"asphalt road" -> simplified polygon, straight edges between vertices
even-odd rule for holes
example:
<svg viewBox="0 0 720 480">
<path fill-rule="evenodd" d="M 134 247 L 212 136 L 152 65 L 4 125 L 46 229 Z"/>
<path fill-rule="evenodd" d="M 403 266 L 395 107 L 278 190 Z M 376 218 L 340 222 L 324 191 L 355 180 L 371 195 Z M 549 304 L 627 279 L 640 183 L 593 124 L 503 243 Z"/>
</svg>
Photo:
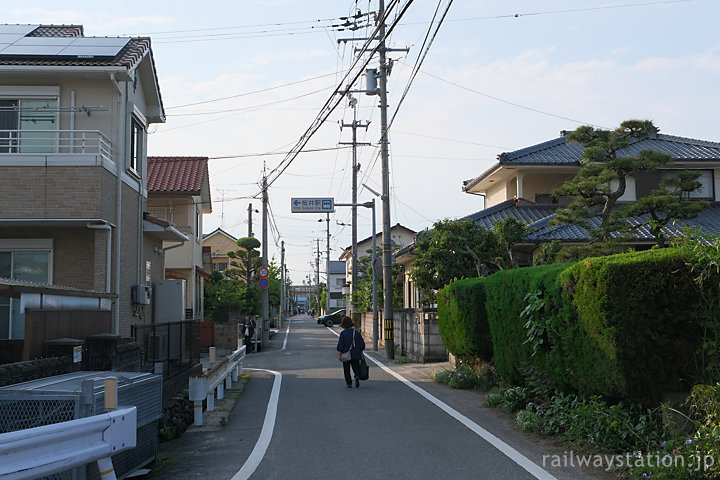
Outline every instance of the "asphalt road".
<svg viewBox="0 0 720 480">
<path fill-rule="evenodd" d="M 400 364 L 384 359 L 384 352 L 373 352 L 370 343 L 365 352 L 382 366 L 370 362 L 370 380 L 361 383 L 360 388 L 346 388 L 336 349 L 338 326 L 330 329 L 317 324 L 314 318 L 302 315 L 291 318 L 288 335 L 284 329 L 276 335 L 268 348 L 245 359 L 243 369 L 251 378 L 235 402 L 224 426 L 189 430 L 179 439 L 163 445 L 159 464 L 150 475 L 151 480 L 178 479 L 329 479 L 333 478 L 452 479 L 522 480 L 538 478 L 552 480 L 599 478 L 572 465 L 557 446 L 541 443 L 511 427 L 509 420 L 491 409 L 483 408 L 474 392 L 457 391 L 432 382 L 428 377 L 431 367 L 417 364 Z"/>
</svg>

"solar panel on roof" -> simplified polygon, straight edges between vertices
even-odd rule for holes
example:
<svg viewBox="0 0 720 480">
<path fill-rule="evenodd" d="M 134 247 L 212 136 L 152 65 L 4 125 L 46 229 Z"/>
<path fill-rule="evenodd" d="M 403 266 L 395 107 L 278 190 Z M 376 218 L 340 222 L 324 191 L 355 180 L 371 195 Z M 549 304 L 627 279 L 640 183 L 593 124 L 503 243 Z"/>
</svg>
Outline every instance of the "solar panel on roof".
<svg viewBox="0 0 720 480">
<path fill-rule="evenodd" d="M 18 35 L 22 37 L 30 33 L 39 27 L 41 25 L 15 24 L 0 24 L 0 34 L 7 34 Z"/>
<path fill-rule="evenodd" d="M 26 37 L 22 34 L 6 31 L 1 28 L 10 26 L 0 24 L 0 56 L 24 57 L 67 58 L 113 58 L 131 41 L 129 37 Z M 25 31 L 32 32 L 38 26 L 25 26 L 25 30 L 17 30 L 17 32 Z"/>
</svg>

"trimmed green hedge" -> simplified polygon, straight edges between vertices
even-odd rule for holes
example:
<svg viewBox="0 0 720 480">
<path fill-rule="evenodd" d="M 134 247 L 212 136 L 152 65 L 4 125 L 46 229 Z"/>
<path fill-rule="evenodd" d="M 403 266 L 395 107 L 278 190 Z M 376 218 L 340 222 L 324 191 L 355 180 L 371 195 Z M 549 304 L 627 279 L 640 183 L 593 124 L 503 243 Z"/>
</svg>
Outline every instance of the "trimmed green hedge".
<svg viewBox="0 0 720 480">
<path fill-rule="evenodd" d="M 446 348 L 459 358 L 478 358 L 488 361 L 492 360 L 493 350 L 492 340 L 485 312 L 485 296 L 484 279 L 480 278 L 457 280 L 439 291 L 437 297 L 439 330 Z"/>
<path fill-rule="evenodd" d="M 563 350 L 573 358 L 566 368 L 577 391 L 647 401 L 659 400 L 663 392 L 687 388 L 697 374 L 695 356 L 702 339 L 695 308 L 700 299 L 684 257 L 680 251 L 673 249 L 663 249 L 587 259 L 576 264 L 562 275 L 561 281 L 565 289 L 573 292 L 572 301 L 579 328 L 573 330 L 573 335 L 565 335 L 562 342 Z"/>
<path fill-rule="evenodd" d="M 529 365 L 552 381 L 562 390 L 656 403 L 664 392 L 686 389 L 698 374 L 696 353 L 703 339 L 695 306 L 701 301 L 682 252 L 675 249 L 663 249 L 586 259 L 573 264 L 559 264 L 502 271 L 485 278 L 455 281 L 438 294 L 438 310 L 441 335 L 448 350 L 459 356 L 472 355 L 487 359 L 491 353 L 498 374 L 511 385 L 523 385 L 522 371 Z M 530 316 L 521 314 L 529 304 L 528 293 L 534 293 L 534 311 Z M 529 333 L 526 327 L 530 319 L 534 329 Z M 488 344 L 486 331 L 490 333 L 492 342 Z"/>
<path fill-rule="evenodd" d="M 547 358 L 563 329 L 563 322 L 567 323 L 567 319 L 570 309 L 557 280 L 558 274 L 568 268 L 569 264 L 554 264 L 544 266 L 501 271 L 486 278 L 486 308 L 495 354 L 493 358 L 498 374 L 512 385 L 522 385 L 523 381 L 521 370 L 528 364 L 535 365 L 543 370 L 554 369 L 549 363 Z M 529 319 L 520 315 L 528 303 L 525 299 L 526 295 L 534 291 L 540 291 L 544 306 L 538 313 L 537 320 L 545 326 L 545 333 L 542 338 L 543 342 L 533 357 L 532 343 L 526 343 L 528 336 L 525 326 Z"/>
</svg>

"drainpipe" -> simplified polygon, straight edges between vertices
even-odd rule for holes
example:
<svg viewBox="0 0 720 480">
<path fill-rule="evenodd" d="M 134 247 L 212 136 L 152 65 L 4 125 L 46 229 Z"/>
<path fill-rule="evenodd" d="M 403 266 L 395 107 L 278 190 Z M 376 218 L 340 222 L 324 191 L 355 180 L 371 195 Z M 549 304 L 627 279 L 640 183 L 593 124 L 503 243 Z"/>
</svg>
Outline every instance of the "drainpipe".
<svg viewBox="0 0 720 480">
<path fill-rule="evenodd" d="M 112 237 L 112 226 L 106 223 L 104 224 L 97 224 L 87 223 L 86 227 L 91 229 L 106 230 L 106 267 L 105 274 L 106 278 L 105 287 L 105 292 L 110 294 L 111 290 L 111 279 Z"/>
<path fill-rule="evenodd" d="M 75 133 L 74 134 L 75 127 L 75 112 L 76 98 L 76 94 L 75 90 L 71 90 L 71 99 L 70 128 L 70 153 L 75 153 L 75 137 L 74 139 Z"/>
<path fill-rule="evenodd" d="M 115 285 L 117 296 L 114 307 L 114 334 L 119 335 L 120 331 L 120 301 L 123 297 L 120 293 L 120 262 L 121 248 L 122 226 L 122 170 L 124 166 L 125 157 L 127 102 L 126 92 L 127 88 L 127 82 L 124 82 L 124 90 L 117 82 L 114 73 L 110 73 L 110 78 L 118 92 L 119 96 L 119 107 L 120 116 L 117 128 L 116 140 L 117 152 L 115 156 L 116 172 L 117 179 L 116 184 L 116 217 L 117 229 L 115 251 Z"/>
</svg>

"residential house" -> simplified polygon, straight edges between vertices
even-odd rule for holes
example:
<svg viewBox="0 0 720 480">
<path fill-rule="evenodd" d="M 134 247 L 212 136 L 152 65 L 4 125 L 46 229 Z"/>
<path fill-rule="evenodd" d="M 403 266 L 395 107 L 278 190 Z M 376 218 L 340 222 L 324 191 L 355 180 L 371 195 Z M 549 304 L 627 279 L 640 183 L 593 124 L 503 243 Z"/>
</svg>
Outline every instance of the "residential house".
<svg viewBox="0 0 720 480">
<path fill-rule="evenodd" d="M 203 320 L 204 280 L 212 278 L 210 273 L 203 269 L 202 246 L 202 230 L 203 214 L 211 213 L 211 203 L 207 157 L 170 157 L 150 156 L 148 160 L 148 192 L 147 211 L 151 216 L 173 223 L 189 240 L 185 242 L 164 241 L 162 248 L 164 264 L 164 279 L 181 281 L 184 286 L 185 296 L 184 317 L 188 319 Z M 177 317 L 178 321 L 185 319 Z"/>
<path fill-rule="evenodd" d="M 345 298 L 343 294 L 343 288 L 346 283 L 346 272 L 345 274 L 346 264 L 344 261 L 329 261 L 329 268 L 325 267 L 328 274 L 327 286 L 329 295 L 329 302 L 326 307 L 326 313 L 330 313 L 343 308 L 346 306 Z"/>
<path fill-rule="evenodd" d="M 220 228 L 218 228 L 212 232 L 203 236 L 203 246 L 210 248 L 211 258 L 212 270 L 222 272 L 230 267 L 230 259 L 227 252 L 238 250 L 237 238 L 226 232 Z"/>
<path fill-rule="evenodd" d="M 554 199 L 551 192 L 579 172 L 583 146 L 577 143 L 567 143 L 565 130 L 558 138 L 516 151 L 500 154 L 496 164 L 479 176 L 463 183 L 463 191 L 485 196 L 486 209 L 466 217 L 489 227 L 492 220 L 511 215 L 527 223 L 530 229 L 526 244 L 517 246 L 518 255 L 523 259 L 522 264 L 532 264 L 532 258 L 542 243 L 557 240 L 565 244 L 586 243 L 589 239 L 588 231 L 575 225 L 550 225 L 554 210 L 559 205 L 567 204 L 571 199 L 565 198 Z M 619 204 L 633 202 L 658 188 L 661 178 L 674 176 L 678 171 L 686 169 L 699 172 L 702 187 L 691 193 L 689 198 L 710 201 L 710 205 L 695 218 L 664 229 L 664 235 L 669 238 L 680 235 L 683 226 L 700 226 L 704 232 L 720 233 L 720 143 L 655 133 L 647 138 L 631 142 L 628 147 L 619 151 L 618 156 L 634 156 L 643 150 L 660 151 L 670 155 L 673 160 L 655 172 L 644 173 L 628 178 L 625 194 L 618 200 Z M 636 248 L 647 248 L 656 243 L 647 226 L 635 229 L 635 238 L 629 243 Z M 627 220 L 637 227 L 644 222 L 642 217 Z M 599 219 L 594 219 L 595 227 L 599 227 Z"/>
<path fill-rule="evenodd" d="M 183 236 L 165 226 L 154 224 L 155 232 L 144 237 L 147 167 L 146 159 L 148 126 L 166 121 L 149 37 L 85 37 L 82 25 L 0 25 L 0 176 L 4 188 L 0 189 L 0 276 L 32 283 L 36 291 L 44 285 L 65 286 L 79 296 L 103 293 L 106 300 L 91 308 L 109 312 L 111 333 L 130 337 L 132 324 L 152 321 L 152 312 L 147 307 L 149 287 L 161 276 L 160 257 L 155 250 L 168 235 L 182 241 Z M 23 339 L 28 304 L 19 298 L 1 297 L 0 302 L 0 339 Z M 47 304 L 37 309 L 47 310 Z"/>
<path fill-rule="evenodd" d="M 391 247 L 395 250 L 401 249 L 413 243 L 416 232 L 398 223 L 391 227 L 390 231 L 391 241 Z M 350 287 L 347 292 L 349 298 L 352 292 L 352 271 L 353 267 L 352 260 L 352 246 L 347 246 L 339 257 L 339 260 L 346 262 L 345 270 L 346 274 L 346 284 Z M 362 240 L 358 241 L 357 248 L 357 252 L 358 258 L 365 256 L 371 257 L 372 247 L 372 235 Z M 378 231 L 376 235 L 376 256 L 381 258 L 382 254 L 383 235 L 382 231 Z M 349 299 L 346 304 L 350 304 Z"/>
<path fill-rule="evenodd" d="M 489 229 L 496 222 L 510 216 L 527 224 L 529 228 L 526 243 L 516 246 L 514 250 L 519 265 L 532 265 L 533 257 L 542 243 L 557 240 L 567 245 L 586 243 L 589 239 L 588 231 L 575 225 L 550 225 L 556 208 L 570 202 L 570 198 L 554 198 L 552 192 L 579 171 L 583 148 L 580 144 L 567 142 L 567 132 L 563 131 L 558 138 L 518 150 L 499 154 L 497 163 L 477 177 L 463 182 L 463 191 L 484 197 L 485 209 L 461 218 L 471 220 Z M 617 152 L 621 156 L 632 156 L 643 150 L 655 150 L 670 154 L 673 160 L 657 172 L 641 174 L 627 179 L 627 190 L 618 203 L 635 201 L 657 188 L 662 177 L 674 175 L 678 170 L 687 169 L 700 171 L 702 187 L 691 194 L 693 198 L 712 201 L 710 205 L 694 219 L 679 222 L 677 227 L 664 229 L 668 237 L 677 236 L 684 225 L 700 226 L 704 232 L 720 233 L 720 143 L 656 133 L 648 138 L 632 142 L 627 148 Z M 407 308 L 419 307 L 422 301 L 409 276 L 414 257 L 412 245 L 396 253 L 397 263 L 407 267 L 404 285 Z M 631 244 L 637 248 L 647 248 L 656 242 L 647 228 L 639 228 Z M 632 224 L 639 225 L 643 219 L 629 219 Z"/>
</svg>

